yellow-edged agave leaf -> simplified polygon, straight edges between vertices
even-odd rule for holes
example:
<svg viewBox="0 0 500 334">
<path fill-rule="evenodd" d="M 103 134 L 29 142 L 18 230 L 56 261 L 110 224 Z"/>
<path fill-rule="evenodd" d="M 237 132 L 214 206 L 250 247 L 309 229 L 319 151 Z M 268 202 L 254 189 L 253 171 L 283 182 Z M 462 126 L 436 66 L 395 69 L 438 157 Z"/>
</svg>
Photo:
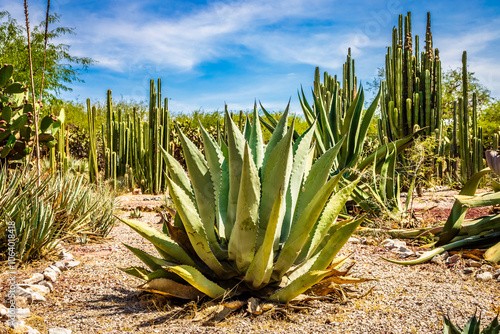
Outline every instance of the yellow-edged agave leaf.
<svg viewBox="0 0 500 334">
<path fill-rule="evenodd" d="M 279 191 L 274 202 L 273 208 L 270 215 L 262 245 L 259 248 L 254 257 L 252 262 L 248 268 L 244 279 L 247 284 L 256 289 L 269 282 L 273 267 L 273 247 L 278 226 L 278 221 L 279 221 L 283 197 L 280 190 Z"/>
<path fill-rule="evenodd" d="M 226 252 L 222 250 L 219 244 L 215 233 L 216 211 L 216 200 L 215 191 L 208 165 L 202 154 L 194 144 L 184 135 L 182 131 L 178 128 L 179 137 L 181 142 L 188 171 L 195 195 L 197 208 L 211 249 L 214 253 L 216 257 L 222 260 L 227 256 Z"/>
<path fill-rule="evenodd" d="M 328 233 L 332 225 L 335 223 L 339 213 L 341 212 L 355 187 L 357 186 L 359 179 L 342 188 L 329 199 L 322 213 L 320 218 L 314 227 L 313 231 L 309 235 L 309 237 L 296 262 L 300 262 L 311 257 Z"/>
<path fill-rule="evenodd" d="M 337 157 L 337 155 L 345 138 L 344 136 L 335 146 L 331 148 L 324 154 L 312 165 L 298 198 L 297 205 L 293 219 L 295 222 L 305 209 L 321 187 L 326 183 L 330 175 L 331 169 Z M 342 171 L 338 174 L 342 174 Z"/>
<path fill-rule="evenodd" d="M 308 165 L 308 153 L 311 146 L 311 142 L 314 134 L 314 130 L 316 126 L 316 122 L 314 122 L 295 142 L 293 146 L 293 160 L 292 169 L 290 177 L 290 185 L 287 193 L 286 210 L 281 230 L 280 242 L 285 242 L 289 235 L 291 225 L 295 210 L 296 205 L 301 188 Z"/>
<path fill-rule="evenodd" d="M 484 256 L 485 260 L 493 263 L 498 264 L 500 263 L 500 242 L 497 243 L 497 244 L 491 247 L 485 252 Z"/>
<path fill-rule="evenodd" d="M 229 157 L 228 161 L 229 177 L 229 194 L 227 208 L 227 215 L 225 227 L 225 235 L 230 237 L 236 218 L 238 197 L 240 186 L 241 176 L 245 143 L 245 138 L 226 111 L 226 121 L 228 129 L 228 145 Z"/>
<path fill-rule="evenodd" d="M 133 253 L 152 270 L 155 271 L 160 269 L 164 266 L 165 266 L 177 265 L 173 263 L 169 262 L 168 262 L 163 259 L 158 258 L 151 255 L 141 250 L 131 246 L 124 244 L 122 244 L 126 247 Z"/>
<path fill-rule="evenodd" d="M 278 280 L 286 273 L 293 264 L 307 240 L 310 232 L 324 208 L 327 201 L 341 178 L 341 174 L 337 174 L 318 190 L 313 198 L 294 223 L 291 232 L 280 253 L 274 267 L 273 279 Z"/>
<path fill-rule="evenodd" d="M 257 168 L 251 156 L 248 144 L 246 144 L 244 154 L 239 195 L 238 196 L 238 202 L 236 220 L 229 241 L 228 250 L 229 258 L 236 262 L 237 269 L 241 272 L 245 272 L 252 261 L 255 253 L 255 248 L 258 226 L 258 220 L 260 196 L 260 182 Z"/>
<path fill-rule="evenodd" d="M 436 246 L 441 246 L 446 244 L 452 240 L 458 233 L 464 220 L 467 211 L 467 207 L 462 206 L 459 201 L 455 201 L 450 214 L 448 218 L 436 244 Z M 469 196 L 474 195 L 477 189 L 479 183 L 483 176 L 484 176 L 492 171 L 489 167 L 476 173 L 469 179 L 460 192 L 459 195 L 465 195 Z"/>
<path fill-rule="evenodd" d="M 167 176 L 166 181 L 171 193 L 172 198 L 178 211 L 177 212 L 180 216 L 192 245 L 196 253 L 202 261 L 220 277 L 224 277 L 228 274 L 219 261 L 211 250 L 205 229 L 194 204 L 186 193 L 176 184 L 169 178 Z"/>
<path fill-rule="evenodd" d="M 251 128 L 249 144 L 256 167 L 259 169 L 262 167 L 264 156 L 264 145 L 262 133 L 256 103 L 254 104 L 253 119 L 253 123 Z"/>
<path fill-rule="evenodd" d="M 153 243 L 156 247 L 165 253 L 161 255 L 168 261 L 192 265 L 196 265 L 194 262 L 184 250 L 169 237 L 163 233 L 153 228 L 149 227 L 146 223 L 134 220 L 130 220 L 122 218 L 117 218 L 120 220 L 138 233 L 143 237 Z"/>
<path fill-rule="evenodd" d="M 156 293 L 177 298 L 195 300 L 206 295 L 195 288 L 191 286 L 185 285 L 166 278 L 156 278 L 139 286 L 139 289 L 149 292 Z"/>
<path fill-rule="evenodd" d="M 473 196 L 458 195 L 454 197 L 465 207 L 471 208 L 487 206 L 500 204 L 500 192 L 495 193 L 484 194 Z"/>
<path fill-rule="evenodd" d="M 152 272 L 142 267 L 134 266 L 135 267 L 121 268 L 117 268 L 120 270 L 128 274 L 144 280 L 147 280 L 147 275 Z"/>
<path fill-rule="evenodd" d="M 177 265 L 179 266 L 170 267 L 166 269 L 176 274 L 187 282 L 192 286 L 203 293 L 212 298 L 218 298 L 222 297 L 226 294 L 226 290 L 221 287 L 215 283 L 208 279 L 199 271 L 195 268 L 190 266 L 184 265 Z"/>
<path fill-rule="evenodd" d="M 164 160 L 169 173 L 170 178 L 190 196 L 194 201 L 194 196 L 192 192 L 192 188 L 191 183 L 186 173 L 180 163 L 165 150 L 159 145 Z"/>
<path fill-rule="evenodd" d="M 310 271 L 294 280 L 286 286 L 275 293 L 268 298 L 268 300 L 280 303 L 286 303 L 290 301 L 302 293 L 306 291 L 311 287 L 319 282 L 324 278 L 330 274 L 330 270 L 324 271 L 320 271 L 316 270 L 314 271 Z"/>
<path fill-rule="evenodd" d="M 224 233 L 224 222 L 226 218 L 226 212 L 222 212 L 219 201 L 220 201 L 222 182 L 223 175 L 222 174 L 222 165 L 224 161 L 224 157 L 222 151 L 213 138 L 206 130 L 199 120 L 203 140 L 205 156 L 207 161 L 214 189 L 216 215 L 217 221 L 217 227 L 218 231 Z"/>
<path fill-rule="evenodd" d="M 353 221 L 346 224 L 338 229 L 332 236 L 325 246 L 321 251 L 319 256 L 311 268 L 311 270 L 324 270 L 329 267 L 332 262 L 337 254 L 347 241 L 352 234 L 356 229 L 364 220 L 365 216 L 364 215 L 359 218 Z"/>
<path fill-rule="evenodd" d="M 292 167 L 293 159 L 292 145 L 294 120 L 285 136 L 275 147 L 267 162 L 267 166 L 262 175 L 262 187 L 259 217 L 259 231 L 258 231 L 256 247 L 258 249 L 263 242 L 266 234 L 266 230 L 271 214 L 274 209 L 275 200 L 278 193 L 284 197 L 287 191 Z M 275 238 L 279 241 L 282 223 L 286 207 L 284 204 L 280 210 L 280 215 L 277 228 L 278 228 Z M 285 203 L 284 198 L 280 202 Z M 276 242 L 275 247 L 278 247 Z"/>
</svg>

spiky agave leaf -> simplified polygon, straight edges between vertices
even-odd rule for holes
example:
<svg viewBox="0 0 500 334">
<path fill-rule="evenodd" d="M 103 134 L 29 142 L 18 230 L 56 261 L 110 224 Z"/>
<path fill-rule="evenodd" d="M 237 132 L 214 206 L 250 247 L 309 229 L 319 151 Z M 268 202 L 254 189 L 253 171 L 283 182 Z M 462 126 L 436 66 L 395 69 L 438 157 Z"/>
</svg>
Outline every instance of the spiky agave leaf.
<svg viewBox="0 0 500 334">
<path fill-rule="evenodd" d="M 351 221 L 335 221 L 356 186 L 357 180 L 351 183 L 342 177 L 342 172 L 331 177 L 330 171 L 346 138 L 336 136 L 336 144 L 313 163 L 311 158 L 314 151 L 313 137 L 316 131 L 316 122 L 300 137 L 294 130 L 294 122 L 287 128 L 288 109 L 275 125 L 276 129 L 264 150 L 258 114 L 254 107 L 252 123 L 247 116 L 243 134 L 226 112 L 227 148 L 222 140 L 220 145 L 202 128 L 205 156 L 200 153 L 185 135 L 179 130 L 189 174 L 185 172 L 177 161 L 168 153 L 162 149 L 168 175 L 166 179 L 176 210 L 173 224 L 167 224 L 164 231 L 167 235 L 137 221 L 123 220 L 131 227 L 154 244 L 161 258 L 128 246 L 150 269 L 141 269 L 134 267 L 122 270 L 151 283 L 140 287 L 144 290 L 185 297 L 200 295 L 184 287 L 188 284 L 201 293 L 212 298 L 220 298 L 230 294 L 242 283 L 256 295 L 276 302 L 288 302 L 324 278 L 338 273 L 338 268 L 330 266 L 336 255 L 364 217 Z M 346 278 L 337 282 L 355 282 Z"/>
</svg>

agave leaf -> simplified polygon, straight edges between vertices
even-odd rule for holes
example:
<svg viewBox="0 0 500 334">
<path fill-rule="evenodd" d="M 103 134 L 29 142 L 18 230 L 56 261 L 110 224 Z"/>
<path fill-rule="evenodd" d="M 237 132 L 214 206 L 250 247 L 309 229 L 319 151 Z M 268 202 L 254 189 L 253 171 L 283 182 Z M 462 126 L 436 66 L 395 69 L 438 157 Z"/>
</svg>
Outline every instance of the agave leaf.
<svg viewBox="0 0 500 334">
<path fill-rule="evenodd" d="M 192 200 L 194 200 L 194 196 L 192 192 L 192 188 L 191 183 L 188 177 L 180 163 L 165 150 L 160 146 L 159 146 L 167 168 L 169 172 L 170 178 L 188 194 L 189 194 Z"/>
<path fill-rule="evenodd" d="M 268 298 L 268 300 L 280 303 L 286 303 L 306 291 L 315 284 L 319 282 L 324 278 L 330 274 L 330 270 L 324 271 L 320 271 L 316 270 L 314 271 L 310 271 L 294 280 L 285 287 L 279 290 Z"/>
<path fill-rule="evenodd" d="M 176 265 L 159 258 L 153 256 L 137 248 L 124 244 L 125 248 L 126 247 L 133 253 L 143 262 L 153 271 L 159 270 L 160 268 L 161 270 L 163 266 L 167 266 Z"/>
<path fill-rule="evenodd" d="M 459 201 L 455 201 L 450 214 L 446 222 L 442 233 L 440 233 L 439 239 L 436 244 L 436 246 L 441 246 L 447 243 L 453 239 L 458 233 L 464 220 L 468 208 L 462 206 Z M 474 174 L 471 178 L 464 186 L 458 195 L 471 195 L 475 194 L 477 188 L 480 181 L 483 176 L 491 172 L 491 168 L 486 168 Z"/>
<path fill-rule="evenodd" d="M 209 243 L 205 229 L 194 204 L 188 195 L 176 184 L 169 178 L 167 176 L 166 181 L 171 193 L 172 198 L 175 204 L 177 211 L 181 218 L 191 243 L 196 253 L 202 261 L 220 277 L 226 277 L 228 273 L 223 267 L 211 249 Z"/>
<path fill-rule="evenodd" d="M 335 223 L 338 216 L 343 209 L 352 192 L 360 180 L 358 179 L 340 190 L 329 199 L 321 215 L 303 249 L 296 262 L 299 262 L 309 259 L 316 250 L 328 233 L 330 229 Z"/>
<path fill-rule="evenodd" d="M 469 208 L 481 207 L 500 204 L 500 193 L 496 192 L 498 193 L 484 194 L 473 196 L 459 195 L 455 196 L 456 200 L 463 206 Z"/>
<path fill-rule="evenodd" d="M 500 242 L 498 242 L 498 243 L 491 247 L 485 252 L 484 257 L 486 261 L 491 262 L 496 264 L 500 263 Z"/>
<path fill-rule="evenodd" d="M 174 222 L 173 224 L 168 221 L 164 218 L 163 214 L 161 214 L 161 218 L 163 222 L 163 226 L 167 231 L 163 233 L 167 233 L 190 257 L 196 261 L 198 257 L 194 249 L 186 232 L 182 221 L 179 215 L 175 214 Z M 182 225 L 182 228 L 178 227 L 178 225 Z"/>
<path fill-rule="evenodd" d="M 265 150 L 263 162 L 261 175 L 264 175 L 265 170 L 269 164 L 268 162 L 275 147 L 284 138 L 287 131 L 288 106 L 283 115 L 276 126 L 267 145 Z"/>
<path fill-rule="evenodd" d="M 193 261 L 185 251 L 168 236 L 153 228 L 149 227 L 146 223 L 134 220 L 129 220 L 122 218 L 117 218 L 121 221 L 130 227 L 165 253 L 161 256 L 166 255 L 165 260 L 173 262 L 182 263 L 191 265 L 195 265 L 194 261 Z"/>
<path fill-rule="evenodd" d="M 314 91 L 312 93 L 313 95 L 315 110 L 320 120 L 320 127 L 323 134 L 323 141 L 326 145 L 327 142 L 329 147 L 336 143 L 335 142 L 332 131 L 329 125 L 327 114 L 322 96 L 321 94 L 315 94 Z"/>
<path fill-rule="evenodd" d="M 357 162 L 361 153 L 368 129 L 373 118 L 373 116 L 377 108 L 380 99 L 381 93 L 381 89 L 380 87 L 378 93 L 366 111 L 363 117 L 361 125 L 358 132 L 358 139 L 354 148 L 353 157 L 356 157 L 351 161 Z M 354 163 L 351 163 L 348 167 L 354 166 Z"/>
<path fill-rule="evenodd" d="M 238 200 L 236 220 L 229 240 L 228 251 L 230 259 L 236 262 L 237 267 L 240 272 L 244 272 L 253 260 L 258 227 L 258 221 L 260 197 L 260 182 L 257 168 L 251 156 L 248 144 L 245 144 L 245 149 L 241 177 L 240 188 Z"/>
<path fill-rule="evenodd" d="M 324 208 L 326 203 L 336 186 L 342 176 L 339 174 L 332 178 L 318 190 L 316 194 L 294 223 L 289 237 L 285 243 L 276 261 L 272 278 L 279 281 L 292 265 L 306 242 L 310 232 Z"/>
<path fill-rule="evenodd" d="M 347 241 L 352 234 L 356 229 L 363 221 L 365 217 L 365 214 L 351 222 L 347 223 L 339 228 L 331 237 L 319 254 L 318 258 L 311 268 L 311 270 L 324 270 L 329 267 L 332 262 L 337 254 Z"/>
<path fill-rule="evenodd" d="M 246 115 L 245 124 L 243 130 L 243 134 L 246 141 L 248 142 L 250 141 L 251 127 L 252 126 L 249 119 L 248 114 Z"/>
<path fill-rule="evenodd" d="M 140 279 L 147 280 L 147 275 L 152 272 L 142 267 L 134 266 L 135 267 L 121 268 L 117 268 L 120 270 L 128 274 L 136 277 Z"/>
<path fill-rule="evenodd" d="M 470 317 L 469 321 L 466 324 L 462 330 L 462 333 L 466 333 L 468 334 L 470 333 L 475 334 L 479 334 L 480 326 L 480 320 L 479 322 L 475 314 L 474 315 L 471 319 Z"/>
<path fill-rule="evenodd" d="M 224 162 L 224 157 L 222 151 L 212 136 L 208 133 L 199 120 L 198 119 L 201 130 L 203 141 L 205 154 L 214 189 L 214 200 L 217 225 L 218 231 L 224 231 L 224 223 L 226 216 L 224 211 L 223 215 L 220 207 L 220 202 L 222 182 L 223 174 L 222 169 L 222 165 Z"/>
<path fill-rule="evenodd" d="M 275 146 L 267 163 L 267 168 L 262 171 L 262 186 L 259 219 L 259 229 L 257 237 L 256 249 L 258 249 L 264 240 L 265 232 L 272 211 L 274 206 L 276 196 L 279 192 L 284 198 L 287 191 L 292 167 L 293 160 L 292 143 L 293 129 L 294 121 L 283 139 Z M 278 232 L 275 237 L 279 240 L 280 236 L 281 228 L 286 206 L 283 204 L 278 224 Z"/>
<path fill-rule="evenodd" d="M 500 326 L 498 320 L 498 315 L 497 315 L 488 326 L 484 329 L 482 333 L 485 334 L 499 334 L 500 332 Z"/>
<path fill-rule="evenodd" d="M 216 200 L 215 191 L 208 165 L 203 156 L 196 146 L 184 135 L 180 128 L 177 128 L 184 153 L 190 179 L 192 183 L 196 199 L 197 208 L 211 249 L 219 259 L 223 259 L 227 256 L 221 248 L 215 235 L 216 209 Z"/>
<path fill-rule="evenodd" d="M 196 300 L 204 296 L 204 294 L 195 288 L 191 286 L 185 285 L 166 278 L 156 278 L 139 286 L 139 289 L 149 292 L 156 293 L 164 295 L 183 299 L 187 299 Z"/>
<path fill-rule="evenodd" d="M 259 247 L 244 277 L 245 282 L 253 288 L 257 289 L 263 285 L 268 283 L 270 279 L 273 267 L 273 247 L 277 230 L 279 226 L 279 222 L 283 196 L 280 189 L 277 194 L 267 225 L 267 229 L 262 233 L 265 233 L 262 244 Z"/>
<path fill-rule="evenodd" d="M 308 124 L 311 125 L 314 123 L 316 118 L 312 109 L 308 103 L 302 88 L 301 89 L 301 94 L 299 94 L 299 101 L 300 101 L 305 118 Z M 326 151 L 325 144 L 321 135 L 321 133 L 319 127 L 317 126 L 315 130 L 315 134 L 316 142 L 320 151 L 321 154 L 324 154 Z"/>
<path fill-rule="evenodd" d="M 293 158 L 292 171 L 290 177 L 290 185 L 287 192 L 286 211 L 281 230 L 280 242 L 285 242 L 288 237 L 290 230 L 292 219 L 294 215 L 296 205 L 308 163 L 309 156 L 308 152 L 310 149 L 316 123 L 313 123 L 295 142 L 293 146 L 294 157 Z"/>
<path fill-rule="evenodd" d="M 351 167 L 357 159 L 358 157 L 354 155 L 359 141 L 364 141 L 364 138 L 360 138 L 359 131 L 361 124 L 361 115 L 363 110 L 364 96 L 362 88 L 356 96 L 354 100 L 350 105 L 344 117 L 341 133 L 347 133 L 348 139 L 342 148 L 340 167 L 342 168 Z"/>
<path fill-rule="evenodd" d="M 221 287 L 215 283 L 206 278 L 202 273 L 195 268 L 187 265 L 178 265 L 180 266 L 169 267 L 167 270 L 172 272 L 176 274 L 187 282 L 192 286 L 198 290 L 202 292 L 211 298 L 218 298 L 222 297 L 226 294 L 226 290 Z"/>
<path fill-rule="evenodd" d="M 339 151 L 346 137 L 343 137 L 335 146 L 331 148 L 325 153 L 312 165 L 298 198 L 297 206 L 295 210 L 294 222 L 311 201 L 321 187 L 327 182 L 331 169 Z"/>
<path fill-rule="evenodd" d="M 229 159 L 230 163 L 228 164 L 229 174 L 229 193 L 226 222 L 225 227 L 225 235 L 230 236 L 236 218 L 238 198 L 239 188 L 240 190 L 241 172 L 241 168 L 243 161 L 245 143 L 245 139 L 227 112 L 226 117 L 228 120 L 227 124 L 228 128 L 228 141 Z"/>
<path fill-rule="evenodd" d="M 462 334 L 462 330 L 457 326 L 450 321 L 447 317 L 443 315 L 444 328 L 443 331 L 444 334 Z"/>
<path fill-rule="evenodd" d="M 249 144 L 256 167 L 259 169 L 262 167 L 264 156 L 264 145 L 261 127 L 259 121 L 259 117 L 256 104 L 254 106 L 253 119 L 253 123 L 251 129 Z"/>
</svg>

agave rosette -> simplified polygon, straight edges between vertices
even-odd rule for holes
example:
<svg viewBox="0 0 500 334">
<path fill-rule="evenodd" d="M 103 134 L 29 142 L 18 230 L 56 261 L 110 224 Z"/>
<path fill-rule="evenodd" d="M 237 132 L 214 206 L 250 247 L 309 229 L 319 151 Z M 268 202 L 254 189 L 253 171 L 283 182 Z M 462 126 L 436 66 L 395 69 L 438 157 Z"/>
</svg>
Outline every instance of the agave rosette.
<svg viewBox="0 0 500 334">
<path fill-rule="evenodd" d="M 248 119 L 242 133 L 226 112 L 227 142 L 220 145 L 201 127 L 205 155 L 179 130 L 188 172 L 168 153 L 162 149 L 168 173 L 167 184 L 176 209 L 174 223 L 164 222 L 163 233 L 138 221 L 123 220 L 126 224 L 154 244 L 161 258 L 127 245 L 149 268 L 132 267 L 121 270 L 148 281 L 140 287 L 145 290 L 188 299 L 206 295 L 214 299 L 245 291 L 275 302 L 288 302 L 321 281 L 341 282 L 342 278 L 331 280 L 342 273 L 338 270 L 343 261 L 334 258 L 363 219 L 339 221 L 336 219 L 358 182 L 341 182 L 342 172 L 332 176 L 330 172 L 343 141 L 327 151 L 313 163 L 315 123 L 293 142 L 294 124 L 287 128 L 288 111 L 284 113 L 267 145 L 264 144 L 256 107 L 253 113 L 253 125 Z"/>
</svg>

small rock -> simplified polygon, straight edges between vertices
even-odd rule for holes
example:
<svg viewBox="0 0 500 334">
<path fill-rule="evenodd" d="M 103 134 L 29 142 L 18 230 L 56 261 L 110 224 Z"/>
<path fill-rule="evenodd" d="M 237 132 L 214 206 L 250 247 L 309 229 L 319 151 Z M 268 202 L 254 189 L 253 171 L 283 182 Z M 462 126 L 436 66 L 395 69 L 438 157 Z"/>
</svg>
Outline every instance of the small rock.
<svg viewBox="0 0 500 334">
<path fill-rule="evenodd" d="M 22 282 L 25 284 L 35 284 L 43 280 L 44 279 L 44 275 L 40 273 L 36 273 L 32 275 L 31 278 L 27 279 Z"/>
<path fill-rule="evenodd" d="M 8 311 L 7 307 L 2 304 L 0 304 L 0 319 L 2 319 L 7 316 L 8 312 Z"/>
<path fill-rule="evenodd" d="M 476 274 L 476 278 L 480 281 L 481 281 L 485 282 L 493 279 L 493 274 L 490 272 L 484 272 L 477 275 Z"/>
<path fill-rule="evenodd" d="M 61 271 L 58 267 L 54 265 L 49 265 L 51 266 L 47 267 L 53 270 L 59 275 L 61 274 Z"/>
<path fill-rule="evenodd" d="M 53 270 L 49 268 L 46 268 L 43 273 L 44 276 L 47 281 L 54 282 L 57 280 L 58 274 Z"/>
<path fill-rule="evenodd" d="M 15 311 L 15 315 L 17 319 L 23 319 L 28 317 L 31 313 L 29 309 L 27 308 L 16 308 Z"/>
<path fill-rule="evenodd" d="M 496 270 L 493 274 L 493 278 L 495 279 L 499 279 L 500 277 L 500 269 L 498 270 Z"/>
<path fill-rule="evenodd" d="M 64 260 L 67 259 L 74 259 L 73 255 L 65 250 L 63 249 L 59 254 L 60 258 Z"/>
<path fill-rule="evenodd" d="M 44 280 L 44 281 L 39 282 L 38 285 L 47 287 L 50 291 L 51 292 L 55 291 L 54 290 L 54 286 L 49 282 Z"/>
<path fill-rule="evenodd" d="M 26 288 L 28 288 L 39 293 L 43 295 L 50 293 L 50 288 L 42 285 L 24 284 L 19 284 L 19 287 Z"/>
<path fill-rule="evenodd" d="M 29 297 L 28 300 L 29 303 L 41 302 L 45 302 L 46 300 L 44 296 L 40 293 L 36 291 L 33 291 L 31 297 L 31 301 Z"/>
<path fill-rule="evenodd" d="M 480 268 L 482 264 L 481 263 L 481 262 L 473 260 L 468 260 L 466 263 L 467 266 L 476 268 Z"/>
<path fill-rule="evenodd" d="M 26 289 L 19 286 L 17 286 L 16 289 L 16 295 L 22 297 L 23 297 L 29 300 L 32 299 L 32 290 L 28 288 L 26 288 Z"/>
<path fill-rule="evenodd" d="M 451 266 L 455 265 L 460 260 L 460 256 L 459 254 L 455 254 L 451 256 L 447 258 L 446 257 L 445 263 L 446 265 Z"/>
<path fill-rule="evenodd" d="M 53 329 L 49 329 L 49 334 L 71 334 L 72 332 L 71 330 L 62 328 L 51 328 Z"/>
<path fill-rule="evenodd" d="M 72 260 L 72 261 L 65 262 L 66 269 L 70 269 L 75 267 L 79 265 L 81 262 L 76 260 Z"/>
<path fill-rule="evenodd" d="M 53 266 L 57 267 L 60 271 L 63 271 L 67 269 L 64 262 L 62 261 L 57 261 L 59 262 L 55 262 L 54 261 Z"/>
<path fill-rule="evenodd" d="M 25 326 L 25 330 L 24 334 L 40 334 L 40 332 L 38 330 L 34 329 L 33 328 L 29 326 Z"/>
<path fill-rule="evenodd" d="M 379 245 L 384 248 L 390 249 L 394 248 L 394 240 L 390 239 L 386 239 Z"/>
<path fill-rule="evenodd" d="M 355 244 L 361 243 L 360 242 L 360 240 L 359 239 L 354 237 L 350 237 L 348 240 L 348 242 Z"/>
<path fill-rule="evenodd" d="M 26 326 L 24 321 L 22 320 L 13 320 L 9 319 L 9 320 L 5 322 L 5 324 L 18 332 L 20 331 Z"/>
<path fill-rule="evenodd" d="M 468 268 L 464 268 L 462 271 L 462 274 L 467 275 L 469 275 L 473 273 L 474 271 L 474 269 L 470 267 L 466 267 Z"/>
</svg>

